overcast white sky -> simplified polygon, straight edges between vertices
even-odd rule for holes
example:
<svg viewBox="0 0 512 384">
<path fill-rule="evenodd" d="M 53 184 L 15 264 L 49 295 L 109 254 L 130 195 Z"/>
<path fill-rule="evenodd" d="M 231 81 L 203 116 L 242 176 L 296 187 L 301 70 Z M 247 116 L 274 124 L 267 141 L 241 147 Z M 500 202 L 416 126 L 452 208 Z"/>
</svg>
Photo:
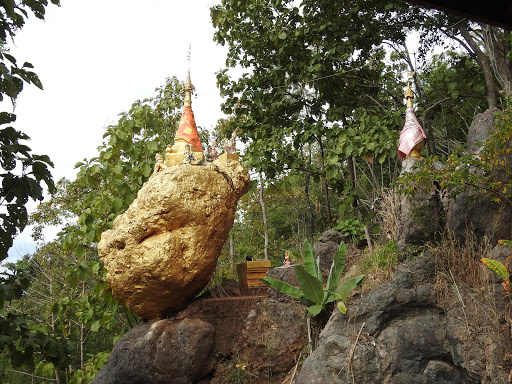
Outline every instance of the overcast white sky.
<svg viewBox="0 0 512 384">
<path fill-rule="evenodd" d="M 49 5 L 45 22 L 31 16 L 12 44 L 7 45 L 20 64 L 27 61 L 32 63 L 44 86 L 42 91 L 34 86 L 26 86 L 18 99 L 16 108 L 17 120 L 13 126 L 29 135 L 32 139 L 28 144 L 35 154 L 48 154 L 56 165 L 52 172 L 56 181 L 62 177 L 74 178 L 76 171 L 72 168 L 77 161 L 97 155 L 96 147 L 100 145 L 105 126 L 116 121 L 119 113 L 127 110 L 135 100 L 152 96 L 156 87 L 163 85 L 166 77 L 176 76 L 184 81 L 188 67 L 187 58 L 188 46 L 192 45 L 191 66 L 191 78 L 197 90 L 197 97 L 192 100 L 197 125 L 211 129 L 222 116 L 220 109 L 221 100 L 217 90 L 215 72 L 224 66 L 226 49 L 214 43 L 209 8 L 218 2 L 211 0 L 181 1 L 169 0 L 61 0 L 61 7 Z M 33 251 L 29 230 L 16 238 L 9 259 Z M 11 106 L 4 104 L 2 111 Z"/>
</svg>

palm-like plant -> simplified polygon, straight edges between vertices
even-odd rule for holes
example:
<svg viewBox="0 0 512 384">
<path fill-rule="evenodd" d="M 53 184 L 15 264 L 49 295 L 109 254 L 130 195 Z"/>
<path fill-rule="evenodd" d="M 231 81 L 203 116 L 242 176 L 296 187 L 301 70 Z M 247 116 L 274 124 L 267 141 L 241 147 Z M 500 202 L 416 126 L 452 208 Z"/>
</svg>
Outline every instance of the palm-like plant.
<svg viewBox="0 0 512 384">
<path fill-rule="evenodd" d="M 346 313 L 347 309 L 345 303 L 349 292 L 353 289 L 361 282 L 365 275 L 360 275 L 339 285 L 344 268 L 346 256 L 346 248 L 343 242 L 340 245 L 334 256 L 326 284 L 323 286 L 319 257 L 315 258 L 315 251 L 312 245 L 307 241 L 305 245 L 304 264 L 295 266 L 295 273 L 300 286 L 299 288 L 277 279 L 268 276 L 260 280 L 281 292 L 292 297 L 299 299 L 306 307 L 307 312 L 313 316 L 317 315 L 326 308 L 326 305 L 338 299 L 337 307 L 342 313 Z"/>
</svg>

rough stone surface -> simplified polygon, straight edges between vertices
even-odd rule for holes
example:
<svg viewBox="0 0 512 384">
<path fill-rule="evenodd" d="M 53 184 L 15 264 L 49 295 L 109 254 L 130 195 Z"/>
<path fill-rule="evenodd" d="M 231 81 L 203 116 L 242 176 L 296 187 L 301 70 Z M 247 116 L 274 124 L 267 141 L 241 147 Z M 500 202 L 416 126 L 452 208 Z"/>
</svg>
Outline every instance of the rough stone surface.
<svg viewBox="0 0 512 384">
<path fill-rule="evenodd" d="M 135 313 L 147 320 L 158 319 L 167 314 L 178 311 L 187 301 L 201 291 L 209 281 L 214 270 L 223 245 L 233 224 L 237 201 L 249 189 L 249 175 L 239 163 L 234 161 L 224 162 L 217 161 L 211 166 L 196 166 L 186 165 L 171 167 L 156 173 L 146 182 L 126 212 L 115 219 L 112 230 L 105 231 L 98 246 L 98 252 L 108 271 L 107 278 L 112 287 L 113 295 Z"/>
<path fill-rule="evenodd" d="M 446 217 L 446 223 L 451 232 L 459 239 L 465 239 L 468 230 L 474 233 L 478 241 L 485 237 L 489 238 L 491 242 L 495 242 L 500 239 L 505 239 L 512 238 L 512 205 L 503 200 L 500 205 L 490 201 L 489 197 L 478 195 L 473 188 L 467 188 L 465 191 L 459 194 L 454 198 L 447 196 L 444 197 L 442 202 Z M 467 151 L 471 153 L 478 153 L 482 146 L 477 143 L 483 143 L 488 137 L 490 133 L 494 128 L 494 115 L 500 111 L 496 108 L 492 108 L 476 116 L 473 121 L 467 135 Z M 500 181 L 500 174 L 495 174 L 494 177 Z M 473 168 L 472 172 L 479 172 Z"/>
<path fill-rule="evenodd" d="M 467 135 L 467 151 L 470 152 L 476 153 L 481 150 L 481 146 L 476 144 L 485 141 L 488 137 L 490 133 L 494 128 L 494 115 L 500 111 L 499 109 L 495 108 L 491 108 L 482 113 L 477 114 L 472 122 Z"/>
<path fill-rule="evenodd" d="M 169 319 L 151 323 L 146 323 L 138 325 L 122 337 L 116 344 L 106 364 L 94 378 L 92 384 L 145 384 L 149 383 L 158 384 L 191 384 L 196 383 L 214 368 L 214 337 L 215 331 L 212 325 L 198 319 L 186 319 L 179 321 Z"/>
<path fill-rule="evenodd" d="M 201 298 L 194 301 L 174 318 L 138 325 L 119 340 L 105 365 L 96 376 L 93 384 L 150 383 L 231 383 L 229 372 L 237 363 L 244 364 L 251 373 L 251 383 L 280 383 L 284 374 L 294 367 L 307 340 L 306 321 L 302 318 L 304 307 L 296 303 L 282 303 L 270 298 L 252 297 Z"/>
<path fill-rule="evenodd" d="M 199 319 L 212 325 L 215 330 L 215 339 L 214 346 L 216 355 L 228 356 L 240 336 L 243 329 L 243 323 L 250 313 L 261 301 L 261 297 L 247 297 L 202 298 L 195 300 L 186 308 L 176 316 L 176 320 L 184 320 L 188 318 Z"/>
<path fill-rule="evenodd" d="M 393 279 L 381 285 L 349 305 L 347 314 L 343 315 L 335 311 L 320 336 L 319 347 L 305 360 L 297 382 L 301 384 L 348 383 L 436 383 L 506 383 L 511 364 L 503 359 L 512 348 L 508 330 L 498 326 L 489 327 L 489 324 L 498 324 L 499 318 L 490 319 L 491 312 L 494 317 L 497 309 L 506 307 L 501 294 L 492 295 L 483 303 L 474 299 L 474 292 L 459 286 L 459 292 L 465 304 L 463 309 L 457 299 L 443 307 L 438 302 L 435 287 L 435 261 L 432 255 L 426 253 L 419 258 L 403 263 L 397 270 Z"/>
<path fill-rule="evenodd" d="M 442 209 L 439 197 L 434 187 L 428 191 L 424 188 L 418 190 L 417 194 L 413 197 L 404 194 L 400 195 L 400 212 L 398 232 L 398 245 L 400 250 L 403 251 L 410 245 L 419 245 L 434 238 L 435 234 L 441 230 L 441 215 Z M 401 173 L 415 173 L 414 166 L 419 160 L 409 157 L 403 161 Z"/>
<path fill-rule="evenodd" d="M 270 298 L 256 305 L 243 324 L 243 330 L 239 339 L 233 349 L 234 355 L 239 357 L 240 361 L 248 364 L 254 370 L 265 372 L 267 376 L 277 376 L 288 371 L 295 366 L 301 350 L 307 343 L 307 334 L 306 323 L 303 318 L 304 307 L 295 302 L 280 302 Z"/>
<path fill-rule="evenodd" d="M 267 276 L 280 280 L 294 286 L 298 287 L 299 285 L 298 281 L 295 274 L 295 266 L 293 265 L 289 267 L 280 267 L 267 270 Z M 290 296 L 286 295 L 271 287 L 268 287 L 268 297 L 282 301 L 291 301 L 292 299 Z"/>
<path fill-rule="evenodd" d="M 457 195 L 456 199 L 445 196 L 442 201 L 446 218 L 446 225 L 455 236 L 460 239 L 465 239 L 468 230 L 475 235 L 476 239 L 480 241 L 486 236 L 493 243 L 500 239 L 508 239 L 512 238 L 512 205 L 504 201 L 500 204 L 490 201 L 488 197 L 479 196 L 473 189 L 469 188 L 467 190 Z"/>
<path fill-rule="evenodd" d="M 313 245 L 315 249 L 316 256 L 320 258 L 320 267 L 322 271 L 322 275 L 325 280 L 329 273 L 330 268 L 333 260 L 334 255 L 339 247 L 340 243 L 344 240 L 342 235 L 337 231 L 332 229 L 324 232 L 320 235 L 317 241 Z"/>
</svg>

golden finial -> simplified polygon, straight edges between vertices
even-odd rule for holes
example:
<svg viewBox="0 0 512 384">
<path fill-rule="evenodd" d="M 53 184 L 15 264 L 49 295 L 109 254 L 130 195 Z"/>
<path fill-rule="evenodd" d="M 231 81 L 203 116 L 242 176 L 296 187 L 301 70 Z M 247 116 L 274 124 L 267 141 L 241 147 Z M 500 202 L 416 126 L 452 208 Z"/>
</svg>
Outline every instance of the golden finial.
<svg viewBox="0 0 512 384">
<path fill-rule="evenodd" d="M 413 107 L 412 100 L 414 97 L 414 93 L 412 89 L 411 88 L 410 79 L 409 79 L 407 87 L 405 91 L 404 96 L 407 100 L 407 107 Z M 410 78 L 413 78 L 414 77 L 416 73 L 415 71 L 412 71 L 407 73 Z"/>
<path fill-rule="evenodd" d="M 411 88 L 409 83 L 405 91 L 404 96 L 407 100 L 407 107 L 413 107 L 412 100 L 414 97 L 414 93 Z"/>
<path fill-rule="evenodd" d="M 191 95 L 194 93 L 195 89 L 194 85 L 191 83 L 190 72 L 190 63 L 191 51 L 191 47 L 189 44 L 188 57 L 188 65 L 189 67 L 186 81 L 181 92 L 184 94 L 184 106 L 187 107 L 191 107 L 192 103 L 191 99 Z"/>
</svg>

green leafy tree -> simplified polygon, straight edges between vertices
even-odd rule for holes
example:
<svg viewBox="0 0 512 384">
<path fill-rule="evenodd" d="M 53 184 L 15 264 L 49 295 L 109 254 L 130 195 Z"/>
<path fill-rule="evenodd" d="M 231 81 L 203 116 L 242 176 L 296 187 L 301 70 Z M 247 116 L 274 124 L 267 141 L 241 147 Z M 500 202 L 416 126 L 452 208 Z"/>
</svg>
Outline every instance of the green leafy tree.
<svg viewBox="0 0 512 384">
<path fill-rule="evenodd" d="M 216 29 L 215 40 L 229 48 L 226 68 L 218 73 L 219 88 L 226 100 L 223 106 L 224 111 L 236 115 L 232 125 L 238 127 L 241 139 L 248 144 L 244 160 L 248 167 L 264 174 L 270 180 L 288 172 L 302 173 L 306 180 L 305 194 L 311 182 L 320 184 L 325 198 L 324 226 L 331 226 L 336 214 L 330 210 L 349 210 L 358 206 L 362 188 L 366 188 L 357 177 L 358 161 L 373 181 L 390 180 L 394 171 L 388 172 L 387 159 L 394 159 L 389 165 L 395 169 L 396 145 L 401 123 L 402 96 L 400 65 L 390 66 L 385 61 L 387 54 L 383 47 L 387 40 L 405 42 L 405 30 L 399 22 L 389 26 L 388 19 L 404 20 L 394 7 L 374 1 L 342 2 L 329 2 L 320 0 L 263 2 L 254 0 L 246 4 L 226 0 L 211 9 L 212 20 Z M 236 66 L 247 71 L 239 78 L 230 78 L 230 69 Z M 345 197 L 346 203 L 338 207 L 332 203 L 334 195 Z M 315 223 L 310 206 L 310 224 Z M 364 158 L 371 159 L 368 170 Z"/>
<path fill-rule="evenodd" d="M 0 128 L 0 164 L 2 183 L 0 190 L 0 205 L 2 209 L 0 216 L 0 261 L 6 258 L 8 249 L 12 246 L 13 238 L 27 226 L 28 217 L 25 205 L 29 199 L 38 200 L 43 199 L 41 183 L 44 182 L 51 192 L 53 188 L 53 182 L 48 167 L 54 167 L 48 156 L 32 154 L 30 148 L 21 142 L 30 138 L 26 135 L 11 126 Z M 15 57 L 8 53 L 6 45 L 8 39 L 13 39 L 17 31 L 23 27 L 30 12 L 38 19 L 44 19 L 47 4 L 48 0 L 35 0 L 26 2 L 5 1 L 0 4 L 0 102 L 6 97 L 10 98 L 14 106 L 18 96 L 23 89 L 24 84 L 33 84 L 42 90 L 42 85 L 37 75 L 31 70 L 34 66 L 27 62 L 19 66 Z M 0 125 L 12 124 L 16 119 L 15 114 L 7 112 L 0 112 Z M 53 4 L 59 5 L 59 0 L 52 0 Z"/>
</svg>

